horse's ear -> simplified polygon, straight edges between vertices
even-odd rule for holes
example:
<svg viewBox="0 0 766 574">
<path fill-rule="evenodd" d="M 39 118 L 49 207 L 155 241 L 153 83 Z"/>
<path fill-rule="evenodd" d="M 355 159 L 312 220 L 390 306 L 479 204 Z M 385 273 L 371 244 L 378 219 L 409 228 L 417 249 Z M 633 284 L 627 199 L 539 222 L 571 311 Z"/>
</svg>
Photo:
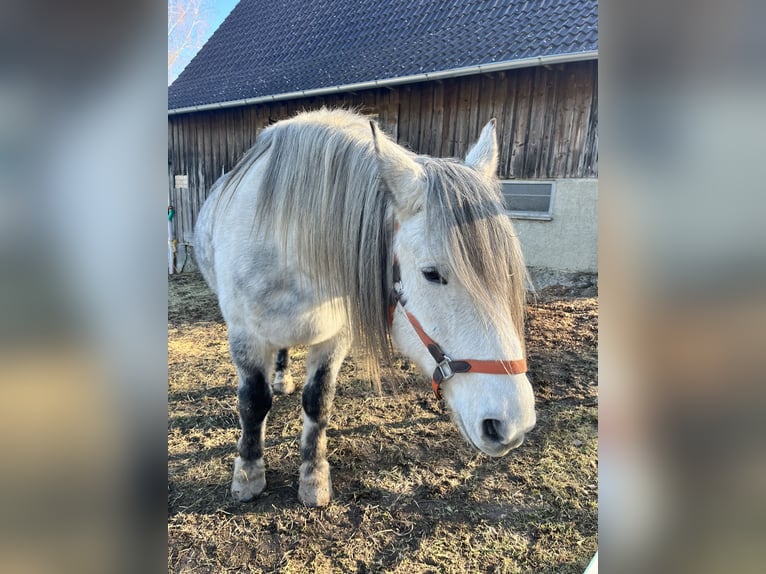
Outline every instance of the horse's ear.
<svg viewBox="0 0 766 574">
<path fill-rule="evenodd" d="M 374 121 L 370 121 L 374 145 L 380 174 L 392 197 L 397 217 L 401 220 L 413 215 L 422 210 L 425 198 L 425 175 L 422 166 L 413 159 L 414 155 L 398 145 L 382 134 Z"/>
<path fill-rule="evenodd" d="M 498 150 L 496 138 L 496 121 L 493 117 L 484 127 L 476 143 L 471 147 L 466 156 L 464 163 L 488 177 L 492 177 L 496 175 L 498 163 Z"/>
</svg>

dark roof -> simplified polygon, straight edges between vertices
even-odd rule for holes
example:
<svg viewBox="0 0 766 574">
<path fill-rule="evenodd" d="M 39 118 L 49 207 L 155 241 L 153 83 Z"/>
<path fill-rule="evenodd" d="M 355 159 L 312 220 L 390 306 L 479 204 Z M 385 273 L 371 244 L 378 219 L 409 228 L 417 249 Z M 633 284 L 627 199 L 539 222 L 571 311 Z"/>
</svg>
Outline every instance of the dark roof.
<svg viewBox="0 0 766 574">
<path fill-rule="evenodd" d="M 597 0 L 242 0 L 169 88 L 169 110 L 377 80 L 382 80 L 491 63 L 597 51 Z"/>
</svg>

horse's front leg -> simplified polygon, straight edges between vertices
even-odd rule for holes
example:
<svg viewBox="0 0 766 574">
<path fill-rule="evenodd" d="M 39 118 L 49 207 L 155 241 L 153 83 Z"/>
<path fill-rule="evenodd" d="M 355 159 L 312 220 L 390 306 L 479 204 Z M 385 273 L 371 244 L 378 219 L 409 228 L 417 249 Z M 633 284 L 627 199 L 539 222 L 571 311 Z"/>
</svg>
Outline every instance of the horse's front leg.
<svg viewBox="0 0 766 574">
<path fill-rule="evenodd" d="M 301 444 L 301 453 L 302 463 L 300 469 L 299 496 L 301 501 L 308 506 L 323 506 L 329 503 L 332 493 L 332 486 L 327 458 L 326 430 L 329 422 L 335 390 L 336 380 L 339 370 L 349 348 L 349 338 L 345 335 L 339 335 L 329 341 L 312 347 L 309 352 L 307 364 L 307 378 L 303 388 L 302 399 L 304 422 Z"/>
<path fill-rule="evenodd" d="M 238 443 L 239 456 L 235 460 L 231 490 L 233 498 L 240 502 L 247 502 L 253 499 L 265 489 L 266 484 L 263 452 L 266 417 L 272 405 L 272 393 L 267 365 L 272 363 L 273 353 L 258 353 L 246 336 L 239 336 L 234 332 L 230 337 L 230 346 L 232 357 L 238 372 L 238 405 L 240 422 L 242 433 Z"/>
</svg>

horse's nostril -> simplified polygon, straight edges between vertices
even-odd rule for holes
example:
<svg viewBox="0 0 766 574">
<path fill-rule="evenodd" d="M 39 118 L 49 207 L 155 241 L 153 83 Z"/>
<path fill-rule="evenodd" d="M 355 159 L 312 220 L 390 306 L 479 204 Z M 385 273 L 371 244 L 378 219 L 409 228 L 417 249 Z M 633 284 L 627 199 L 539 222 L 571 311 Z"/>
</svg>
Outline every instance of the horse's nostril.
<svg viewBox="0 0 766 574">
<path fill-rule="evenodd" d="M 503 446 L 506 449 L 512 449 L 516 448 L 522 444 L 524 440 L 524 435 L 512 432 L 512 428 L 502 421 L 495 419 L 485 419 L 482 423 L 482 427 L 484 438 L 488 442 Z"/>
<path fill-rule="evenodd" d="M 501 421 L 494 419 L 485 419 L 483 422 L 483 431 L 486 438 L 492 442 L 501 443 L 505 442 L 504 425 Z"/>
</svg>

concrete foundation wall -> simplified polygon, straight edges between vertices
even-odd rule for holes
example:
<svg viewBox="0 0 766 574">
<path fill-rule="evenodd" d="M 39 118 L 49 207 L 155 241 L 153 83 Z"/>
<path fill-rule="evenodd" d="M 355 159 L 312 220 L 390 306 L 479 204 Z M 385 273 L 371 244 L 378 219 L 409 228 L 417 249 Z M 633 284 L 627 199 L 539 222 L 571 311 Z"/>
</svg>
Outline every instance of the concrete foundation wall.
<svg viewBox="0 0 766 574">
<path fill-rule="evenodd" d="M 545 221 L 514 219 L 514 225 L 519 235 L 526 262 L 529 267 L 546 269 L 553 272 L 568 273 L 596 273 L 598 258 L 598 179 L 562 179 L 555 181 L 555 188 L 552 210 L 552 220 Z"/>
</svg>

